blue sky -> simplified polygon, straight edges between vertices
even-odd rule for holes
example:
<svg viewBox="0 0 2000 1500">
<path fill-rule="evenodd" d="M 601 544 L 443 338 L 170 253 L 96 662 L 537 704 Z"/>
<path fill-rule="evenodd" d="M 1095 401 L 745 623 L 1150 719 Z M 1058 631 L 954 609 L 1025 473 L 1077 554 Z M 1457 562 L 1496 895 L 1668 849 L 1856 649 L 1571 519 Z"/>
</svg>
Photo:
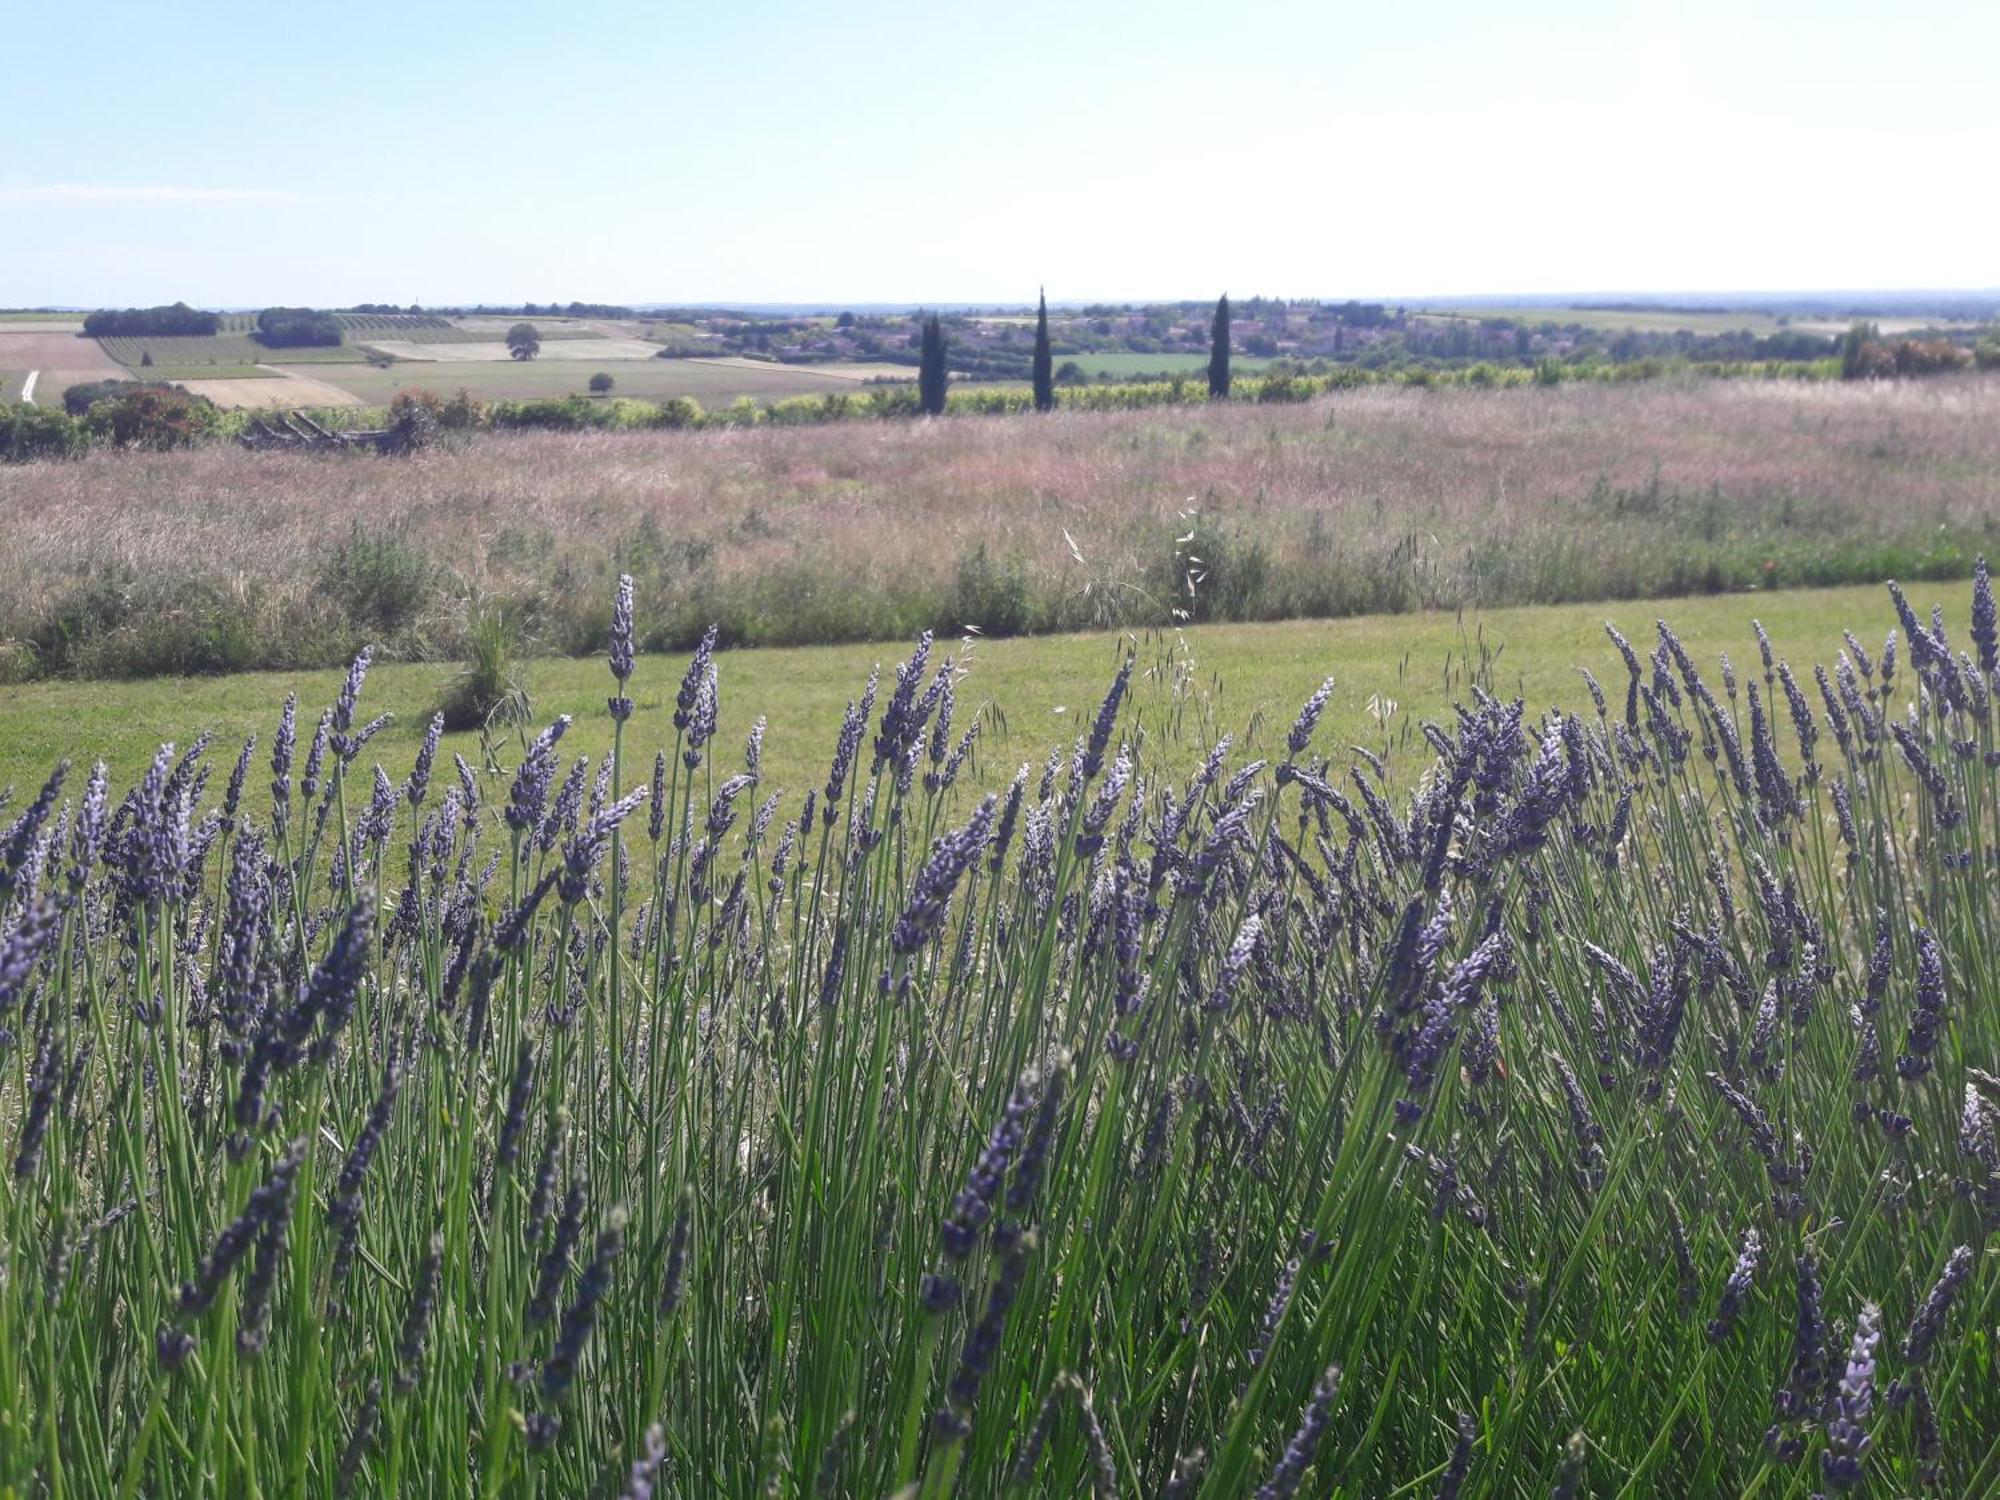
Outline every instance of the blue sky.
<svg viewBox="0 0 2000 1500">
<path fill-rule="evenodd" d="M 623 3 L 106 3 L 76 8 L 7 0 L 0 79 L 0 305 L 512 300 L 967 301 L 1053 297 L 1429 295 L 1596 290 L 1996 286 L 2000 281 L 1999 5 L 1982 0 L 1492 0 L 1067 3 Z"/>
</svg>

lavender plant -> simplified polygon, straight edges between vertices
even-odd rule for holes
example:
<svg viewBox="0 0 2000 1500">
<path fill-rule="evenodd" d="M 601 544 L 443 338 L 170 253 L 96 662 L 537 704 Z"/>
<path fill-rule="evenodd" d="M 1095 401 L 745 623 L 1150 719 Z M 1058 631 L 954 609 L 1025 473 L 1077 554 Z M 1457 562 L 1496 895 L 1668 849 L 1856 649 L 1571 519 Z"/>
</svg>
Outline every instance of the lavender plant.
<svg viewBox="0 0 2000 1500">
<path fill-rule="evenodd" d="M 1427 765 L 1336 765 L 1311 749 L 1332 679 L 1300 709 L 1275 768 L 1217 741 L 1190 780 L 1162 756 L 1128 657 L 1080 737 L 985 799 L 963 787 L 965 662 L 932 665 L 932 642 L 855 696 L 812 789 L 767 785 L 761 726 L 738 773 L 714 748 L 725 661 L 707 639 L 678 681 L 639 652 L 632 586 L 621 581 L 608 644 L 611 756 L 564 765 L 557 718 L 509 766 L 437 765 L 437 723 L 403 779 L 370 765 L 365 652 L 300 756 L 297 703 L 273 704 L 268 812 L 246 799 L 249 745 L 210 782 L 206 739 L 163 751 L 121 797 L 99 767 L 76 795 L 58 767 L 0 833 L 0 1492 L 27 1494 L 1389 1495 L 2000 1493 L 1993 1232 L 2000 1228 L 2000 881 L 1993 604 L 1982 566 L 1966 654 L 1897 592 L 1904 660 L 1851 645 L 1810 698 L 1774 640 L 1716 687 L 1664 624 L 1650 649 L 1609 632 L 1630 689 L 1578 717 L 1474 693 L 1453 723 L 1426 727 Z"/>
</svg>

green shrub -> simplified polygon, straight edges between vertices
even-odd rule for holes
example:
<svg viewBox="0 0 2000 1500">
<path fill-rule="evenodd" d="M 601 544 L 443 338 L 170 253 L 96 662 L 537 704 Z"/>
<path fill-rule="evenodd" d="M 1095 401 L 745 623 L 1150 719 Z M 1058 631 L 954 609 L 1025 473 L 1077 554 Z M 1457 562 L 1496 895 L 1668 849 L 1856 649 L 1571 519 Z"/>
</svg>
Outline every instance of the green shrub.
<svg viewBox="0 0 2000 1500">
<path fill-rule="evenodd" d="M 1187 623 L 1265 618 L 1276 607 L 1265 591 L 1271 565 L 1269 550 L 1262 541 L 1239 536 L 1205 515 L 1191 516 L 1185 534 L 1175 537 L 1171 551 L 1156 564 L 1148 580 L 1152 592 L 1169 608 L 1173 621 Z"/>
<path fill-rule="evenodd" d="M 131 393 L 140 388 L 139 383 L 126 379 L 114 378 L 77 383 L 66 387 L 62 393 L 63 409 L 72 417 L 83 417 L 97 401 Z"/>
<path fill-rule="evenodd" d="M 148 386 L 92 404 L 83 421 L 84 430 L 92 439 L 116 446 L 160 451 L 191 446 L 214 431 L 217 412 L 212 402 L 171 387 Z"/>
<path fill-rule="evenodd" d="M 1027 568 L 1017 559 L 995 562 L 983 541 L 960 557 L 947 618 L 937 623 L 938 633 L 956 635 L 971 626 L 987 636 L 1002 637 L 1026 633 L 1032 625 Z"/>
<path fill-rule="evenodd" d="M 702 407 L 693 398 L 685 396 L 672 396 L 658 403 L 658 425 L 664 428 L 675 429 L 695 428 L 702 425 L 705 417 Z"/>
<path fill-rule="evenodd" d="M 24 405 L 13 407 L 0 406 L 0 457 L 11 463 L 70 457 L 80 452 L 86 443 L 78 423 L 64 411 Z"/>
<path fill-rule="evenodd" d="M 317 581 L 318 590 L 337 603 L 362 634 L 377 636 L 395 635 L 415 624 L 434 593 L 435 567 L 421 552 L 394 534 L 369 534 L 357 521 L 349 534 L 328 556 Z M 427 409 L 414 403 L 404 409 L 404 420 L 410 420 Z"/>
</svg>

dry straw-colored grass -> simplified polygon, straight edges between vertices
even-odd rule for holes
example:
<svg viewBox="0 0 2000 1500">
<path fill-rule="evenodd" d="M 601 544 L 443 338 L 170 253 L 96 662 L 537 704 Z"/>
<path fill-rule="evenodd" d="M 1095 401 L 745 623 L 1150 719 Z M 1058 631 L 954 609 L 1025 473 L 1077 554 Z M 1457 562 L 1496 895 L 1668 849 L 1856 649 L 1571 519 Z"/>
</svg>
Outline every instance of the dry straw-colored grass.
<svg viewBox="0 0 2000 1500">
<path fill-rule="evenodd" d="M 608 578 L 620 566 L 643 576 L 653 645 L 683 643 L 712 618 L 740 642 L 894 638 L 926 625 L 1005 632 L 1193 618 L 1262 618 L 1684 594 L 1732 588 L 1962 574 L 1988 541 L 2000 495 L 2000 378 L 1971 377 L 1867 385 L 1665 382 L 1496 391 L 1372 389 L 1302 404 L 674 433 L 494 434 L 402 461 L 250 453 L 226 446 L 179 454 L 109 453 L 0 471 L 0 627 L 16 671 L 122 672 L 335 662 L 363 638 L 410 657 L 455 652 L 468 598 L 504 601 L 531 649 L 587 649 L 600 642 Z"/>
</svg>

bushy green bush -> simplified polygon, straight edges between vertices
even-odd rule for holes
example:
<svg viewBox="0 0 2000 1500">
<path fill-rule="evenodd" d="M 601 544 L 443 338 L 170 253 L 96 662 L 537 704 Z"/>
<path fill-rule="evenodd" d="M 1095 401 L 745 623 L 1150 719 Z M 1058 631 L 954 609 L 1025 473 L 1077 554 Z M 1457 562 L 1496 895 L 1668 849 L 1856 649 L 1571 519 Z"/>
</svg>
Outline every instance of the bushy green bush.
<svg viewBox="0 0 2000 1500">
<path fill-rule="evenodd" d="M 76 383 L 68 386 L 62 392 L 63 409 L 72 417 L 83 417 L 96 402 L 130 393 L 140 388 L 137 382 L 121 378 L 113 378 Z"/>
<path fill-rule="evenodd" d="M 0 406 L 0 457 L 10 462 L 65 458 L 79 453 L 85 445 L 84 434 L 76 421 L 65 412 L 36 406 Z"/>
<path fill-rule="evenodd" d="M 706 414 L 698 402 L 688 396 L 672 396 L 658 403 L 658 426 L 671 429 L 689 429 L 702 426 Z"/>
<path fill-rule="evenodd" d="M 346 616 L 370 639 L 392 636 L 415 624 L 432 598 L 437 567 L 420 551 L 392 532 L 370 533 L 357 521 L 348 536 L 332 549 L 321 568 L 317 588 L 339 604 Z M 424 411 L 421 406 L 411 406 L 405 413 Z"/>
<path fill-rule="evenodd" d="M 610 426 L 615 420 L 615 411 L 608 404 L 594 403 L 583 396 L 494 402 L 490 408 L 489 423 L 495 429 L 575 431 Z"/>
<path fill-rule="evenodd" d="M 947 619 L 938 622 L 938 633 L 956 635 L 971 627 L 992 638 L 1024 634 L 1033 627 L 1027 568 L 1017 559 L 994 560 L 983 541 L 960 557 Z"/>
<path fill-rule="evenodd" d="M 83 419 L 83 430 L 91 439 L 122 447 L 161 450 L 189 447 L 215 432 L 217 410 L 210 401 L 172 387 L 146 386 L 93 404 Z"/>
</svg>

